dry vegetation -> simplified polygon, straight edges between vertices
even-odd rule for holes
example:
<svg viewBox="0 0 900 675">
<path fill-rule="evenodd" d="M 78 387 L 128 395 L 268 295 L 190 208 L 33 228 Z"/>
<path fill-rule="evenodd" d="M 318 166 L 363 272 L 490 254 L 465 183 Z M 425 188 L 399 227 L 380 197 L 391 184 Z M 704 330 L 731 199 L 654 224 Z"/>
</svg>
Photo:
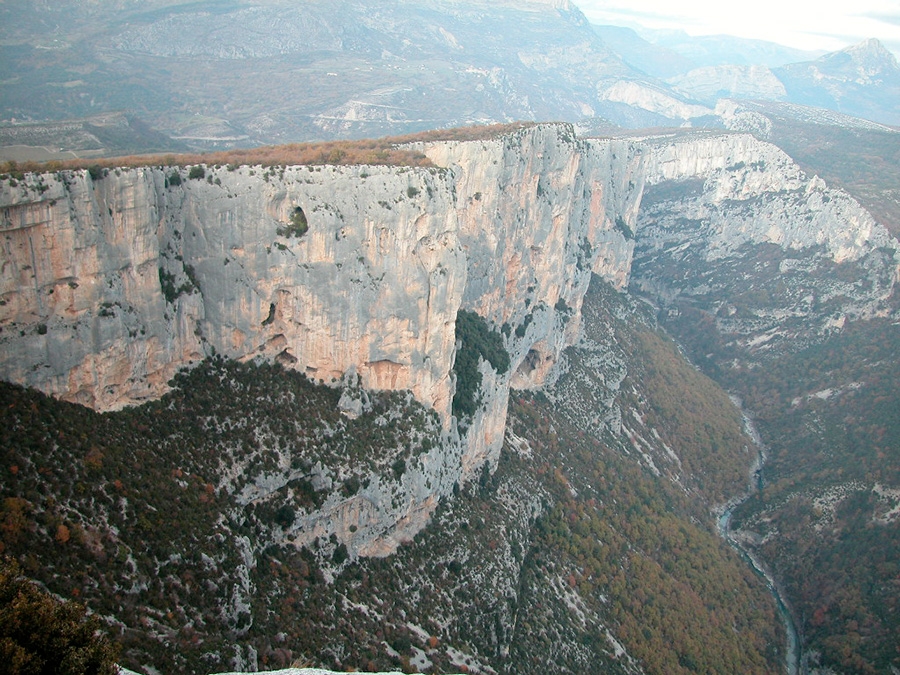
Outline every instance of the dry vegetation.
<svg viewBox="0 0 900 675">
<path fill-rule="evenodd" d="M 619 359 L 650 346 L 616 399 L 624 417 L 647 429 L 645 448 L 660 458 L 664 442 L 684 461 L 709 462 L 713 469 L 676 481 L 645 469 L 629 438 L 587 416 L 563 415 L 558 395 L 517 391 L 509 402 L 509 425 L 523 444 L 504 447 L 496 467 L 443 497 L 429 526 L 387 558 L 348 559 L 347 548 L 324 536 L 298 549 L 292 542 L 294 526 L 329 500 L 366 498 L 369 483 L 398 485 L 440 440 L 440 421 L 402 392 L 370 393 L 371 409 L 351 421 L 338 409 L 342 392 L 275 365 L 211 359 L 173 378 L 171 391 L 159 401 L 103 415 L 9 384 L 0 385 L 0 546 L 31 577 L 62 598 L 76 597 L 106 623 L 125 667 L 171 673 L 207 673 L 231 669 L 236 651 L 257 653 L 260 669 L 284 668 L 297 661 L 340 671 L 496 672 L 511 675 L 554 673 L 779 673 L 782 638 L 766 588 L 708 525 L 708 504 L 693 487 L 703 480 L 704 495 L 716 494 L 731 472 L 716 467 L 748 463 L 721 409 L 708 428 L 698 418 L 678 419 L 682 407 L 706 410 L 731 404 L 709 385 L 676 394 L 677 382 L 697 385 L 673 344 L 656 336 L 651 314 L 597 279 L 585 299 L 586 333 L 604 332 Z M 506 369 L 497 339 L 475 315 L 467 316 L 456 337 Z M 571 349 L 571 368 L 560 378 L 575 390 L 597 391 L 610 373 Z M 240 497 L 262 477 L 277 490 L 248 502 Z M 668 376 L 672 383 L 658 395 L 645 385 Z M 628 661 L 609 649 L 614 636 L 629 653 Z M 326 466 L 331 486 L 312 479 Z"/>
<path fill-rule="evenodd" d="M 198 154 L 151 154 L 99 159 L 77 159 L 62 161 L 15 163 L 8 162 L 2 173 L 37 172 L 94 168 L 135 167 L 149 166 L 238 165 L 284 166 L 297 165 L 374 165 L 428 167 L 434 165 L 424 154 L 404 146 L 418 142 L 455 141 L 473 141 L 490 139 L 506 133 L 531 127 L 534 123 L 511 123 L 485 126 L 476 126 L 436 130 L 403 136 L 349 141 L 334 141 L 315 143 L 299 143 Z"/>
</svg>

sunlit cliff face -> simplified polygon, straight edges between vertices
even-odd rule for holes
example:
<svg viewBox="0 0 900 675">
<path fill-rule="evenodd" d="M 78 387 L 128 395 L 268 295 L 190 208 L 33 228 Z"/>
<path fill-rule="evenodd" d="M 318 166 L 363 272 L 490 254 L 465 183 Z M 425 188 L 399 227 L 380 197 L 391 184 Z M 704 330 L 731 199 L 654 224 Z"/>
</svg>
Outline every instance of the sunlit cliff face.
<svg viewBox="0 0 900 675">
<path fill-rule="evenodd" d="M 707 261 L 729 257 L 746 243 L 768 243 L 790 251 L 815 250 L 832 261 L 861 260 L 891 239 L 853 200 L 806 176 L 777 148 L 741 134 L 701 133 L 641 139 L 577 140 L 568 125 L 542 125 L 487 140 L 419 143 L 416 147 L 441 168 L 300 166 L 272 172 L 259 167 L 207 168 L 203 179 L 191 179 L 189 169 L 118 169 L 93 179 L 87 171 L 34 175 L 14 186 L 4 181 L 0 195 L 5 250 L 0 281 L 0 376 L 105 411 L 161 396 L 175 372 L 214 353 L 238 360 L 264 358 L 330 384 L 355 371 L 365 389 L 410 390 L 418 401 L 437 412 L 452 451 L 440 451 L 416 487 L 404 531 L 414 531 L 426 520 L 435 496 L 497 458 L 504 434 L 509 387 L 535 388 L 553 378 L 563 349 L 580 338 L 582 300 L 593 272 L 621 288 L 628 283 L 636 240 L 647 250 L 684 246 L 684 231 Z M 476 312 L 502 335 L 512 363 L 504 374 L 482 362 L 483 390 L 478 410 L 462 431 L 450 411 L 455 388 L 456 318 L 460 308 Z M 878 296 L 891 287 L 897 263 L 870 263 Z M 646 184 L 648 214 L 665 201 L 664 215 L 638 218 Z M 300 233 L 289 226 L 300 211 L 309 229 Z M 658 192 L 689 183 L 689 194 Z M 652 272 L 641 283 L 654 285 Z"/>
</svg>

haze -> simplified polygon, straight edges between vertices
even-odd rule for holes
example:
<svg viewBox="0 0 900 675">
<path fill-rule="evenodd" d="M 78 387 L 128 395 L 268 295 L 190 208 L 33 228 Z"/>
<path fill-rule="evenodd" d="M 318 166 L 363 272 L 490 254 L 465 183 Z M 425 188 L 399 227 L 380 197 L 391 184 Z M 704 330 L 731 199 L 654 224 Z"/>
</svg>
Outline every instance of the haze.
<svg viewBox="0 0 900 675">
<path fill-rule="evenodd" d="M 893 0 L 863 0 L 851 3 L 818 2 L 807 0 L 792 3 L 781 0 L 757 0 L 749 12 L 746 5 L 738 3 L 722 3 L 715 0 L 687 0 L 677 3 L 655 0 L 577 0 L 576 4 L 592 22 L 660 30 L 682 30 L 691 35 L 727 34 L 745 38 L 765 40 L 804 50 L 834 51 L 868 38 L 877 38 L 897 55 L 900 51 L 900 2 Z"/>
</svg>

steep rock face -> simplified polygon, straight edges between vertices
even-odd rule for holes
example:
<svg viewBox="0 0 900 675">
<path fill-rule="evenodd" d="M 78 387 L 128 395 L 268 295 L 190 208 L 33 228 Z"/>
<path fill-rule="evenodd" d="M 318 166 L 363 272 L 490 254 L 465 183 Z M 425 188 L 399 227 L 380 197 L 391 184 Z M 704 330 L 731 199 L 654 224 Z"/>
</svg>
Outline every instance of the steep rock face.
<svg viewBox="0 0 900 675">
<path fill-rule="evenodd" d="M 581 304 L 593 271 L 620 287 L 626 283 L 633 245 L 615 223 L 635 221 L 642 184 L 641 153 L 628 142 L 608 140 L 576 141 L 569 128 L 550 125 L 483 142 L 429 144 L 421 148 L 437 164 L 449 167 L 456 176 L 458 234 L 468 265 L 463 307 L 478 312 L 504 333 L 512 365 L 507 377 L 485 372 L 484 405 L 474 418 L 468 444 L 479 466 L 486 458 L 495 463 L 504 432 L 509 387 L 532 388 L 546 384 L 563 349 L 577 341 L 580 327 Z"/>
<path fill-rule="evenodd" d="M 806 274 L 804 283 L 789 285 L 782 311 L 742 324 L 751 342 L 789 314 L 804 318 L 824 301 L 847 296 L 855 301 L 834 311 L 815 310 L 822 325 L 839 325 L 844 313 L 872 314 L 894 285 L 893 239 L 852 199 L 808 177 L 779 149 L 743 134 L 699 133 L 638 139 L 576 139 L 569 125 L 543 125 L 488 140 L 422 143 L 418 147 L 442 169 L 368 167 L 206 168 L 204 178 L 191 180 L 188 169 L 145 168 L 113 171 L 102 177 L 85 171 L 38 175 L 0 185 L 0 224 L 3 246 L 0 279 L 0 377 L 100 409 L 112 409 L 160 396 L 176 371 L 214 353 L 237 359 L 266 358 L 349 390 L 340 405 L 352 416 L 365 405 L 355 388 L 409 390 L 419 402 L 437 411 L 444 441 L 420 457 L 397 482 L 373 480 L 369 488 L 348 499 L 336 491 L 289 534 L 297 544 L 334 537 L 355 554 L 385 554 L 423 526 L 440 497 L 496 459 L 504 437 L 509 388 L 535 388 L 554 382 L 562 350 L 580 338 L 582 300 L 593 272 L 620 288 L 629 283 L 633 252 L 638 244 L 638 284 L 663 296 L 719 288 L 709 266 L 732 265 L 746 245 L 770 244 L 787 253 L 779 263 L 786 275 Z M 503 335 L 511 366 L 503 375 L 481 361 L 482 388 L 476 413 L 461 427 L 450 411 L 455 388 L 456 317 L 460 308 L 475 311 Z M 863 276 L 826 287 L 814 279 L 824 261 L 856 264 Z M 659 265 L 689 263 L 698 255 L 707 270 L 672 287 Z M 290 475 L 273 475 L 257 488 L 263 492 L 284 488 Z M 323 468 L 323 486 L 343 475 Z M 741 314 L 723 306 L 723 322 Z"/>
<path fill-rule="evenodd" d="M 3 240 L 2 295 L 0 310 L 3 378 L 102 409 L 158 395 L 177 364 L 199 357 L 198 345 L 187 325 L 189 316 L 198 314 L 196 303 L 184 302 L 168 320 L 160 321 L 167 310 L 158 274 L 159 244 L 158 228 L 163 205 L 158 184 L 164 180 L 153 171 L 139 168 L 94 184 L 87 172 L 38 176 L 34 187 L 3 185 Z"/>
<path fill-rule="evenodd" d="M 807 177 L 787 155 L 774 146 L 745 134 L 687 134 L 645 140 L 647 178 L 638 230 L 633 284 L 666 303 L 687 296 L 712 310 L 722 331 L 739 335 L 739 342 L 754 352 L 797 348 L 855 317 L 870 317 L 889 310 L 886 304 L 898 277 L 898 242 L 844 191 L 829 189 L 819 177 Z"/>
<path fill-rule="evenodd" d="M 404 475 L 400 490 L 377 483 L 361 498 L 331 500 L 294 535 L 298 543 L 335 534 L 356 553 L 386 553 L 423 525 L 440 496 L 497 458 L 503 440 L 509 387 L 543 384 L 563 348 L 577 338 L 581 300 L 593 269 L 622 285 L 633 246 L 614 223 L 635 219 L 640 191 L 639 159 L 626 142 L 577 142 L 569 126 L 548 125 L 489 141 L 428 144 L 427 153 L 447 170 L 366 167 L 206 168 L 205 179 L 191 179 L 186 169 L 149 168 L 113 171 L 101 178 L 85 171 L 47 174 L 2 187 L 4 258 L 0 280 L 1 376 L 98 409 L 112 409 L 160 396 L 176 371 L 213 353 L 237 359 L 265 358 L 329 383 L 358 373 L 363 388 L 411 390 L 418 401 L 438 411 L 447 440 Z M 481 406 L 465 429 L 459 431 L 449 409 L 454 391 L 455 319 L 460 306 L 478 311 L 505 334 L 513 367 L 501 376 L 484 362 Z"/>
<path fill-rule="evenodd" d="M 174 371 L 214 351 L 235 358 L 270 357 L 307 372 L 313 378 L 332 381 L 354 366 L 369 388 L 412 389 L 420 400 L 447 416 L 450 392 L 449 372 L 454 338 L 453 320 L 465 282 L 465 264 L 454 233 L 451 187 L 445 174 L 437 171 L 398 172 L 379 168 L 288 168 L 277 178 L 258 169 L 210 170 L 209 181 L 181 179 L 179 170 L 135 169 L 92 180 L 87 172 L 41 177 L 51 186 L 36 199 L 24 188 L 4 189 L 5 262 L 3 272 L 3 377 L 105 410 L 161 395 Z M 304 237 L 290 236 L 290 221 L 299 208 L 310 230 Z"/>
<path fill-rule="evenodd" d="M 33 191 L 21 184 L 4 186 L 2 293 L 2 377 L 102 410 L 161 396 L 175 372 L 215 352 L 235 359 L 268 358 L 327 382 L 358 375 L 364 388 L 411 390 L 419 401 L 439 412 L 446 436 L 450 431 L 455 322 L 465 283 L 467 265 L 457 239 L 451 174 L 440 170 L 401 170 L 373 167 L 294 167 L 281 172 L 243 167 L 237 170 L 207 169 L 208 180 L 189 180 L 187 170 L 138 169 L 117 171 L 95 180 L 86 172 L 33 177 Z M 464 444 L 447 441 L 420 459 L 397 484 L 374 480 L 362 497 L 331 496 L 289 536 L 300 544 L 319 536 L 340 536 L 353 553 L 386 553 L 424 524 L 438 497 L 460 480 Z M 261 494 L 281 489 L 293 477 L 288 470 L 260 485 Z M 305 219 L 308 232 L 296 237 Z"/>
<path fill-rule="evenodd" d="M 732 252 L 746 242 L 761 243 L 766 242 L 793 249 L 823 246 L 834 261 L 856 260 L 874 248 L 887 246 L 893 241 L 886 229 L 878 224 L 857 202 L 841 191 L 829 189 L 820 178 L 806 176 L 790 157 L 773 145 L 759 141 L 750 135 L 697 134 L 673 141 L 664 138 L 650 140 L 646 167 L 646 181 L 648 185 L 699 179 L 702 183 L 693 184 L 679 217 L 693 209 L 692 217 L 709 221 L 705 233 L 712 256 Z"/>
<path fill-rule="evenodd" d="M 455 315 L 461 304 L 487 317 L 497 327 L 522 328 L 508 338 L 515 371 L 538 342 L 550 358 L 577 336 L 580 301 L 593 269 L 622 287 L 626 280 L 632 245 L 613 224 L 635 219 L 641 184 L 635 150 L 625 141 L 576 141 L 568 126 L 547 125 L 489 141 L 428 144 L 426 151 L 442 169 L 400 169 L 373 167 L 206 168 L 206 180 L 187 179 L 187 170 L 152 168 L 121 170 L 94 179 L 86 172 L 46 174 L 14 186 L 5 183 L 0 194 L 5 242 L 2 287 L 3 354 L 0 369 L 4 378 L 100 409 L 112 409 L 161 395 L 174 371 L 212 352 L 239 359 L 263 356 L 330 383 L 354 368 L 368 389 L 409 389 L 449 424 Z M 521 384 L 541 384 L 548 368 L 519 370 Z M 295 216 L 307 221 L 308 233 L 290 232 Z"/>
</svg>

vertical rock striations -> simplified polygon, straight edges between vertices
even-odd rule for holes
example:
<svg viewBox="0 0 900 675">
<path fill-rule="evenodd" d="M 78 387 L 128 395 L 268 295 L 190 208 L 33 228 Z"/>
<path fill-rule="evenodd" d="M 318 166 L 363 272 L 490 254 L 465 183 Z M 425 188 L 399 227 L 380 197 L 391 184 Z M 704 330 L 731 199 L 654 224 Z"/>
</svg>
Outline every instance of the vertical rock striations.
<svg viewBox="0 0 900 675">
<path fill-rule="evenodd" d="M 436 164 L 447 167 L 454 173 L 459 241 L 465 253 L 468 274 L 462 306 L 478 313 L 504 334 L 511 361 L 509 374 L 497 377 L 484 363 L 484 404 L 474 418 L 468 433 L 464 473 L 469 473 L 487 460 L 496 462 L 504 432 L 509 387 L 530 388 L 544 384 L 565 347 L 576 342 L 579 333 L 581 304 L 593 271 L 622 287 L 626 282 L 633 245 L 615 223 L 635 222 L 641 185 L 640 152 L 626 141 L 576 139 L 569 125 L 544 125 L 485 141 L 429 143 L 418 147 Z"/>
<path fill-rule="evenodd" d="M 635 218 L 640 190 L 635 151 L 624 141 L 576 141 L 570 126 L 546 125 L 485 141 L 430 143 L 423 149 L 442 168 L 338 167 L 206 167 L 202 178 L 184 168 L 151 168 L 49 173 L 3 183 L 0 196 L 3 255 L 0 273 L 0 377 L 99 409 L 113 409 L 161 396 L 174 372 L 214 353 L 237 359 L 268 358 L 329 384 L 355 372 L 364 388 L 411 390 L 418 401 L 438 411 L 447 441 L 405 473 L 399 491 L 375 483 L 363 500 L 327 500 L 320 516 L 307 520 L 295 541 L 364 529 L 353 538 L 352 552 L 383 554 L 422 526 L 439 497 L 498 456 L 503 439 L 509 387 L 543 384 L 562 349 L 577 338 L 581 303 L 592 269 L 623 285 L 632 247 L 615 223 Z M 476 310 L 505 335 L 512 367 L 502 376 L 482 361 L 483 383 L 479 409 L 463 430 L 451 414 L 458 309 Z"/>
<path fill-rule="evenodd" d="M 276 175 L 261 168 L 207 170 L 208 180 L 188 180 L 186 170 L 137 169 L 116 171 L 96 180 L 85 171 L 35 176 L 47 188 L 38 194 L 24 186 L 4 186 L 2 222 L 4 241 L 0 319 L 2 326 L 1 376 L 102 410 L 160 396 L 173 372 L 213 352 L 236 358 L 270 357 L 324 381 L 333 381 L 354 366 L 368 388 L 413 389 L 418 399 L 448 417 L 455 316 L 465 284 L 465 262 L 456 238 L 450 176 L 440 171 L 350 167 L 291 167 Z M 292 219 L 307 220 L 308 231 L 301 236 Z"/>
<path fill-rule="evenodd" d="M 417 146 L 441 169 L 353 166 L 149 168 L 49 173 L 0 182 L 0 377 L 99 409 L 113 409 L 161 396 L 173 374 L 209 355 L 273 360 L 327 383 L 354 382 L 371 389 L 410 390 L 419 402 L 437 411 L 446 441 L 405 472 L 398 488 L 379 483 L 350 500 L 334 496 L 290 536 L 296 542 L 335 535 L 356 554 L 383 554 L 422 526 L 439 498 L 497 458 L 503 441 L 509 388 L 540 387 L 554 378 L 562 350 L 579 339 L 582 301 L 593 272 L 621 288 L 628 283 L 637 233 L 647 262 L 698 244 L 706 261 L 734 254 L 745 244 L 773 243 L 787 250 L 823 248 L 834 262 L 865 258 L 896 243 L 850 198 L 806 177 L 784 153 L 745 134 L 705 133 L 638 139 L 576 139 L 570 125 L 541 125 L 486 140 L 421 143 Z M 475 311 L 503 335 L 511 366 L 503 375 L 482 360 L 482 392 L 476 413 L 462 426 L 452 415 L 458 310 Z M 881 293 L 893 285 L 896 265 L 877 268 L 868 265 Z M 648 263 L 641 283 L 663 286 Z M 360 404 L 346 396 L 348 415 Z"/>
</svg>

